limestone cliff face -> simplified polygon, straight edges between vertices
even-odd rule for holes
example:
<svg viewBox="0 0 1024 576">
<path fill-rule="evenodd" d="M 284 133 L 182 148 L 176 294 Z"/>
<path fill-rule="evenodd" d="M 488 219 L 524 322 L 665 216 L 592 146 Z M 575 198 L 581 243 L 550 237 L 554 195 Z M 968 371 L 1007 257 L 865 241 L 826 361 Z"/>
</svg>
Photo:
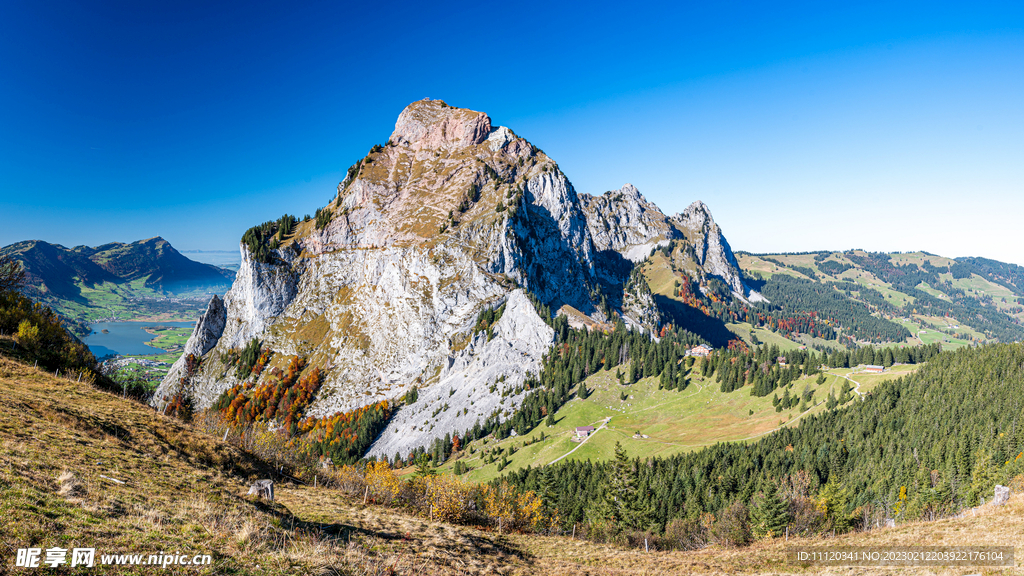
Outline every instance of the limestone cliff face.
<svg viewBox="0 0 1024 576">
<path fill-rule="evenodd" d="M 634 261 L 642 260 L 654 246 L 682 236 L 680 228 L 631 186 L 596 198 L 578 194 L 554 161 L 506 127 L 493 127 L 487 114 L 451 107 L 440 101 L 425 100 L 411 104 L 401 114 L 389 139 L 350 168 L 334 199 L 315 220 L 298 223 L 286 233 L 268 221 L 255 249 L 250 240 L 241 244 L 242 265 L 221 307 L 212 306 L 188 346 L 204 358 L 186 390 L 198 408 L 206 408 L 238 380 L 229 360 L 254 337 L 273 354 L 270 367 L 285 367 L 291 355 L 303 356 L 327 378 L 308 414 L 323 416 L 402 396 L 414 385 L 420 390 L 418 403 L 400 410 L 371 452 L 388 456 L 426 445 L 436 437 L 486 420 L 495 411 L 509 416 L 522 396 L 501 391 L 518 387 L 530 372 L 536 372 L 554 336 L 525 296 L 527 290 L 555 311 L 566 306 L 601 322 L 609 309 L 632 325 L 653 331 L 661 320 L 644 280 L 629 281 Z M 507 305 L 490 341 L 471 332 L 481 310 Z M 161 385 L 154 401 L 158 405 L 178 391 L 184 367 L 181 360 Z M 424 427 L 423 410 L 433 411 L 446 403 L 450 406 Z M 708 255 L 716 252 L 708 239 Z"/>
<path fill-rule="evenodd" d="M 167 375 L 155 392 L 154 399 L 161 405 L 168 401 L 170 397 L 177 392 L 180 385 L 180 381 L 185 375 L 186 358 L 190 355 L 201 357 L 215 347 L 223 334 L 227 315 L 227 309 L 224 302 L 215 294 L 209 303 L 207 311 L 200 316 L 190 337 L 187 341 L 182 354 L 169 370 Z"/>
<path fill-rule="evenodd" d="M 301 223 L 260 262 L 242 243 L 242 266 L 225 300 L 224 328 L 215 345 L 203 351 L 204 361 L 189 390 L 197 407 L 206 407 L 238 380 L 226 359 L 254 337 L 275 353 L 270 366 L 283 365 L 291 355 L 302 355 L 328 375 L 310 414 L 324 415 L 402 396 L 413 385 L 420 387 L 420 407 L 428 404 L 439 386 L 472 391 L 473 400 L 451 425 L 485 420 L 496 407 L 509 412 L 518 397 L 490 390 L 500 373 L 504 386 L 519 386 L 528 371 L 536 371 L 552 337 L 521 289 L 528 290 L 554 309 L 566 303 L 586 313 L 601 316 L 592 298 L 595 284 L 594 247 L 577 194 L 555 162 L 506 127 L 493 128 L 486 114 L 450 107 L 439 101 L 420 101 L 403 111 L 387 144 L 375 148 L 349 171 L 329 209 L 333 216 L 320 228 L 313 221 Z M 508 301 L 508 310 L 493 341 L 472 340 L 470 332 L 481 309 Z M 397 443 L 384 441 L 380 450 L 426 445 L 437 434 L 436 430 L 421 430 Z M 162 382 L 156 403 L 178 391 L 182 367 Z M 394 426 L 404 421 L 404 408 Z"/>
<path fill-rule="evenodd" d="M 755 302 L 766 300 L 757 292 L 743 284 L 741 271 L 733 253 L 719 226 L 713 219 L 709 209 L 702 201 L 695 201 L 681 213 L 671 218 L 672 222 L 682 233 L 687 241 L 694 249 L 696 262 L 704 275 L 716 277 L 725 282 L 737 297 Z"/>
<path fill-rule="evenodd" d="M 486 332 L 479 332 L 468 346 L 451 360 L 450 365 L 443 367 L 438 384 L 421 391 L 415 404 L 402 407 L 386 429 L 371 447 L 368 455 L 392 458 L 396 454 L 403 456 L 433 438 L 451 432 L 468 430 L 485 419 L 479 414 L 490 415 L 496 411 L 510 417 L 524 397 L 526 392 L 515 392 L 530 374 L 539 375 L 542 359 L 554 340 L 554 331 L 541 320 L 522 290 L 515 290 L 509 295 L 503 315 L 492 329 L 493 336 L 489 341 Z"/>
<path fill-rule="evenodd" d="M 636 187 L 628 183 L 619 190 L 608 192 L 600 196 L 580 195 L 581 203 L 587 218 L 587 223 L 597 250 L 613 250 L 632 262 L 639 262 L 648 256 L 653 248 L 666 244 L 669 240 L 681 237 L 670 221 L 655 204 L 648 202 Z"/>
</svg>

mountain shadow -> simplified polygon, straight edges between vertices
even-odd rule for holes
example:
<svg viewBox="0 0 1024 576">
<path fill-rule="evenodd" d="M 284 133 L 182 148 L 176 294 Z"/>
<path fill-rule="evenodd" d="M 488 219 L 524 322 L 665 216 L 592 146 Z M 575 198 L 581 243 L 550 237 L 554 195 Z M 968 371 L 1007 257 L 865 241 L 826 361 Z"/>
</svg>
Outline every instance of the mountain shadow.
<svg viewBox="0 0 1024 576">
<path fill-rule="evenodd" d="M 655 302 L 664 319 L 668 319 L 676 325 L 700 336 L 706 340 L 714 347 L 725 347 L 731 339 L 737 338 L 734 334 L 727 329 L 724 322 L 716 318 L 707 316 L 699 310 L 693 307 L 659 294 L 654 295 Z"/>
</svg>

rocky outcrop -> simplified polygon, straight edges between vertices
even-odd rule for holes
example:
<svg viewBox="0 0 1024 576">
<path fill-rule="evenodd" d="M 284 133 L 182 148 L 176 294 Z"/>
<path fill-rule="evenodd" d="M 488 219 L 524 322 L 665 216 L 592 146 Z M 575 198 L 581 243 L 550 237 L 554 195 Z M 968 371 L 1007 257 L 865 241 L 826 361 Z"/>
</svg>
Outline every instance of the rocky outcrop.
<svg viewBox="0 0 1024 576">
<path fill-rule="evenodd" d="M 493 270 L 508 275 L 556 309 L 562 305 L 568 304 L 589 315 L 594 314 L 603 317 L 590 296 L 595 280 L 594 247 L 575 190 L 563 173 L 556 169 L 533 177 L 526 183 L 522 210 L 518 210 L 507 226 L 515 244 L 506 245 L 503 253 Z"/>
<path fill-rule="evenodd" d="M 549 350 L 554 338 L 554 331 L 542 321 L 522 290 L 515 290 L 509 296 L 502 316 L 492 329 L 493 336 L 489 341 L 486 332 L 478 333 L 467 348 L 457 354 L 443 370 L 438 383 L 420 391 L 416 402 L 401 408 L 371 448 L 368 455 L 391 458 L 397 453 L 404 458 L 417 447 L 426 447 L 433 439 L 446 433 L 461 433 L 484 421 L 494 412 L 510 417 L 526 393 L 520 389 L 528 375 L 539 375 L 543 355 Z"/>
<path fill-rule="evenodd" d="M 495 413 L 508 417 L 522 399 L 521 385 L 529 373 L 537 373 L 554 336 L 525 295 L 527 290 L 553 310 L 570 309 L 599 323 L 607 320 L 601 302 L 611 285 L 619 291 L 606 306 L 621 314 L 629 325 L 653 332 L 661 321 L 643 276 L 626 285 L 635 261 L 642 260 L 655 246 L 681 236 L 680 230 L 632 186 L 595 198 L 579 194 L 551 158 L 505 127 L 493 127 L 487 114 L 451 107 L 439 100 L 422 100 L 404 109 L 386 146 L 377 146 L 351 169 L 318 221 L 299 222 L 289 234 L 277 233 L 271 222 L 263 227 L 259 260 L 242 243 L 242 265 L 223 303 L 223 325 L 217 337 L 194 334 L 188 345 L 203 355 L 202 366 L 189 382 L 195 407 L 209 407 L 222 391 L 239 382 L 230 360 L 254 337 L 272 357 L 260 380 L 298 355 L 307 359 L 309 369 L 317 367 L 326 379 L 307 415 L 325 416 L 383 400 L 396 400 L 416 385 L 420 400 L 400 410 L 370 453 L 390 456 L 425 445 L 448 432 L 463 431 Z M 489 341 L 484 333 L 472 334 L 479 312 L 504 304 L 506 308 Z M 183 366 L 176 366 L 160 386 L 170 392 L 180 380 Z"/>
<path fill-rule="evenodd" d="M 435 150 L 447 148 L 459 148 L 479 144 L 485 140 L 491 131 L 490 117 L 486 113 L 451 107 L 440 100 L 437 105 L 410 105 L 400 115 L 390 139 L 391 143 L 408 146 L 415 151 L 426 149 Z M 426 99 L 422 103 L 430 103 L 431 99 Z"/>
<path fill-rule="evenodd" d="M 185 375 L 185 361 L 190 354 L 200 358 L 214 348 L 220 339 L 224 331 L 227 315 L 227 308 L 219 296 L 214 295 L 209 303 L 207 311 L 200 316 L 185 346 L 182 354 L 169 370 L 166 376 L 154 394 L 154 401 L 160 408 L 165 404 L 164 398 L 172 396 L 177 393 L 181 378 Z"/>
<path fill-rule="evenodd" d="M 995 485 L 994 492 L 993 505 L 998 506 L 1002 506 L 1008 502 L 1011 492 L 1010 487 L 999 485 Z"/>
<path fill-rule="evenodd" d="M 752 290 L 743 283 L 741 271 L 734 255 L 720 228 L 713 218 L 707 206 L 702 201 L 695 201 L 681 213 L 672 217 L 672 223 L 678 227 L 694 250 L 697 263 L 706 275 L 716 277 L 725 282 L 737 297 L 754 301 L 763 301 L 764 299 L 760 294 Z"/>
<path fill-rule="evenodd" d="M 580 195 L 580 200 L 595 247 L 598 251 L 613 250 L 632 262 L 639 262 L 648 256 L 653 248 L 666 244 L 670 239 L 681 237 L 669 220 L 654 203 L 648 202 L 635 186 L 627 183 L 620 190 L 608 192 L 600 196 Z"/>
<path fill-rule="evenodd" d="M 662 321 L 661 315 L 647 281 L 639 269 L 634 269 L 624 289 L 623 303 L 621 309 L 621 315 L 624 322 L 628 327 L 640 329 L 651 334 L 655 334 Z"/>
<path fill-rule="evenodd" d="M 252 338 L 260 338 L 285 310 L 295 297 L 298 290 L 298 282 L 303 269 L 292 265 L 296 263 L 293 251 L 286 249 L 276 251 L 277 263 L 264 263 L 256 261 L 245 246 L 241 244 L 241 264 L 231 289 L 225 296 L 225 303 L 231 323 L 226 324 L 222 344 L 234 348 L 241 348 Z"/>
</svg>

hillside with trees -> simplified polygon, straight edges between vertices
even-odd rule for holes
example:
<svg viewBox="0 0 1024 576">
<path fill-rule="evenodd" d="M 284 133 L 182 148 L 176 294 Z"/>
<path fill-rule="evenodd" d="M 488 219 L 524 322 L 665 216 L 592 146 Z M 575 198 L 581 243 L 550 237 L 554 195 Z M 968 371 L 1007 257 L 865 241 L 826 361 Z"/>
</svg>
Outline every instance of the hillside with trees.
<svg viewBox="0 0 1024 576">
<path fill-rule="evenodd" d="M 759 255 L 738 252 L 738 260 L 745 273 L 751 276 L 771 303 L 766 309 L 830 320 L 829 324 L 837 333 L 819 329 L 818 334 L 838 338 L 838 343 L 851 346 L 867 343 L 900 342 L 917 345 L 939 341 L 946 348 L 989 342 L 1016 342 L 1024 338 L 1024 268 L 983 258 L 945 258 L 926 253 L 888 254 L 851 250 L 843 252 Z M 768 325 L 788 337 L 787 331 L 775 328 L 775 324 Z"/>
<path fill-rule="evenodd" d="M 631 533 L 711 530 L 704 516 L 712 513 L 714 522 L 789 526 L 791 533 L 807 534 L 872 526 L 878 519 L 894 518 L 898 521 L 941 517 L 978 504 L 997 484 L 1024 483 L 1024 431 L 1020 425 L 1024 415 L 1024 346 L 1012 344 L 942 353 L 913 375 L 878 386 L 863 401 L 804 419 L 797 427 L 781 429 L 756 442 L 720 444 L 701 451 L 664 458 L 631 461 L 620 449 L 612 462 L 569 462 L 511 472 L 506 478 L 516 485 L 545 495 L 545 504 L 559 510 L 566 523 L 584 524 L 599 539 L 628 537 Z"/>
</svg>

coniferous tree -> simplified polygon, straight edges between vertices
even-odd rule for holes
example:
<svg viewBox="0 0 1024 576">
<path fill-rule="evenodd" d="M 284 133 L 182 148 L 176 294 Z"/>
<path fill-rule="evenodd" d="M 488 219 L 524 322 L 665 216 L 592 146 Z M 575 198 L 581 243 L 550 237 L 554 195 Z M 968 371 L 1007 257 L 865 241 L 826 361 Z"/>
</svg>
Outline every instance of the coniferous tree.
<svg viewBox="0 0 1024 576">
<path fill-rule="evenodd" d="M 638 471 L 634 463 L 630 461 L 621 443 L 617 442 L 615 448 L 615 459 L 611 462 L 604 500 L 604 515 L 610 519 L 614 520 L 615 524 L 629 529 L 640 530 L 647 529 L 653 520 L 653 513 L 639 493 L 638 484 Z"/>
<path fill-rule="evenodd" d="M 753 501 L 750 513 L 751 517 L 751 530 L 756 538 L 773 538 L 784 534 L 789 520 L 788 505 L 778 494 L 776 490 L 770 489 L 758 494 Z"/>
</svg>

